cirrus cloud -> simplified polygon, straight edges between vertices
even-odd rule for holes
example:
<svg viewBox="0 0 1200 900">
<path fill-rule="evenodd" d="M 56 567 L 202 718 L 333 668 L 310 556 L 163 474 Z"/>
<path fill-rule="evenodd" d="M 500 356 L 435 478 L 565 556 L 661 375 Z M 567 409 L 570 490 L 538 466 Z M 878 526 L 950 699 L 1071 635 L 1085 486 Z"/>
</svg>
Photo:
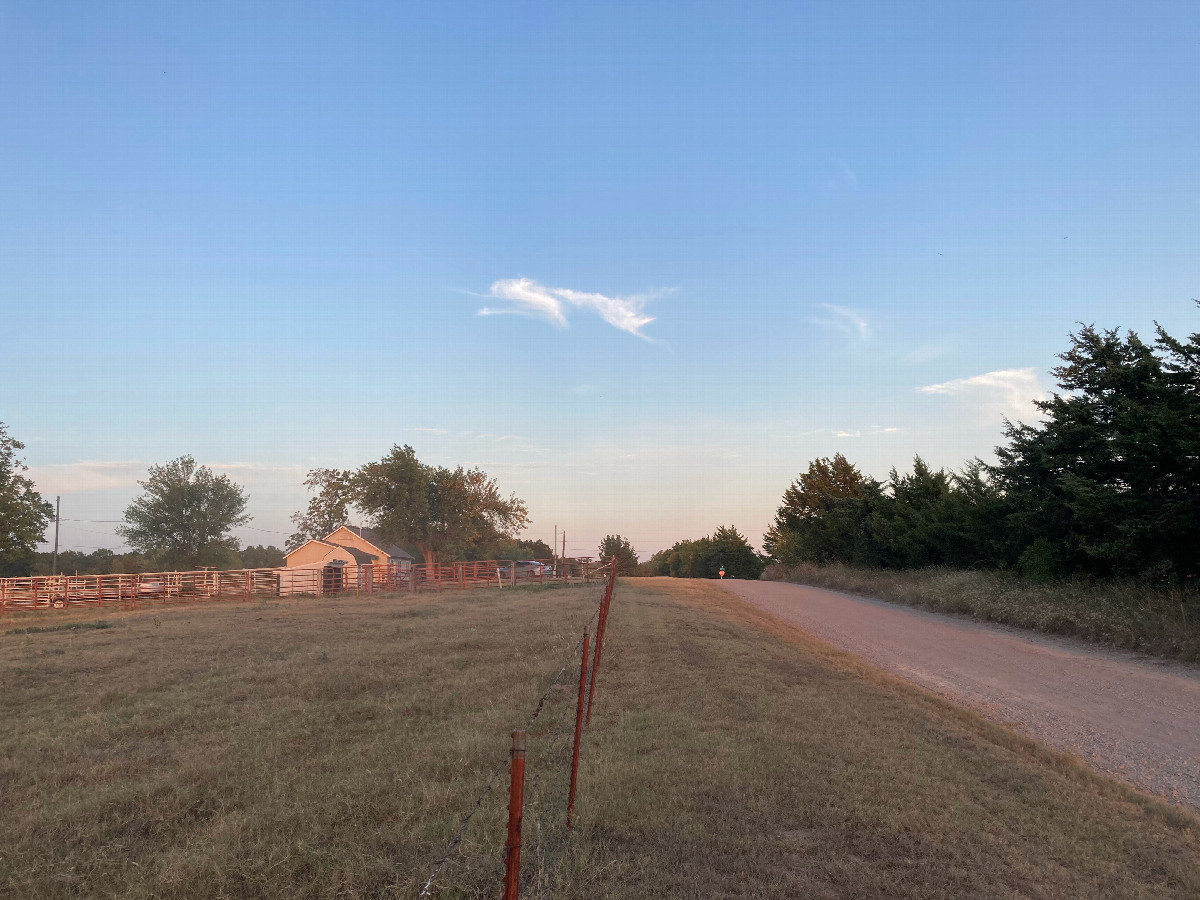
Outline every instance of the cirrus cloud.
<svg viewBox="0 0 1200 900">
<path fill-rule="evenodd" d="M 542 318 L 561 328 L 568 327 L 567 308 L 572 307 L 592 310 L 613 327 L 644 339 L 648 339 L 642 330 L 655 319 L 642 311 L 645 303 L 664 293 L 660 291 L 621 297 L 610 296 L 593 292 L 583 292 L 565 288 L 546 287 L 531 278 L 499 279 L 491 285 L 488 297 L 511 302 L 511 306 L 498 308 L 484 307 L 477 311 L 480 316 L 515 314 Z"/>
<path fill-rule="evenodd" d="M 995 371 L 917 388 L 922 393 L 960 397 L 975 405 L 987 416 L 1001 414 L 1013 420 L 1034 415 L 1038 412 L 1033 401 L 1045 399 L 1046 394 L 1039 381 L 1035 368 L 1020 368 Z"/>
<path fill-rule="evenodd" d="M 812 323 L 831 328 L 844 334 L 865 341 L 870 337 L 871 329 L 869 323 L 861 313 L 854 309 L 839 306 L 829 303 L 821 303 L 820 306 L 828 313 L 827 317 L 810 319 Z"/>
<path fill-rule="evenodd" d="M 34 481 L 40 491 L 46 494 L 65 494 L 105 490 L 134 488 L 145 474 L 148 464 L 135 460 L 112 461 L 86 460 L 71 463 L 30 466 L 26 474 Z"/>
</svg>

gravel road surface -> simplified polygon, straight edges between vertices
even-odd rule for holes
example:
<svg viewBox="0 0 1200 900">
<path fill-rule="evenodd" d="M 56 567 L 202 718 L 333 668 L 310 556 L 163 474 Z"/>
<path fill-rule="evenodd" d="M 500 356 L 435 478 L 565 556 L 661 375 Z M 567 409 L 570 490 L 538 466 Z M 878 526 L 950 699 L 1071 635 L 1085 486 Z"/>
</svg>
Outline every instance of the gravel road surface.
<svg viewBox="0 0 1200 900">
<path fill-rule="evenodd" d="M 1200 808 L 1200 669 L 971 621 L 817 588 L 776 582 L 726 581 L 723 586 L 749 603 L 875 665 L 957 701 L 1045 743 L 1078 756 L 1104 772 L 1172 801 Z"/>
</svg>

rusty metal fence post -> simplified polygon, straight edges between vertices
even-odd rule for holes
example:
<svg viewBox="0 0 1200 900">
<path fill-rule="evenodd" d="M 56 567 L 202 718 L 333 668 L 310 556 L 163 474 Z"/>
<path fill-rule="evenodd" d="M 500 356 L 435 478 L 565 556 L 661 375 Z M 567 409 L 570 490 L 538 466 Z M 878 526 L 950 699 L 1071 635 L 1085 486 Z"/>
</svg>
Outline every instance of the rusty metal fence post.
<svg viewBox="0 0 1200 900">
<path fill-rule="evenodd" d="M 574 807 L 578 786 L 578 772 L 583 732 L 588 724 L 607 619 L 615 589 L 616 563 L 611 561 L 605 591 L 596 613 L 598 618 L 593 651 L 590 623 L 542 696 L 529 720 L 534 721 L 568 669 L 577 648 L 581 650 L 574 735 L 570 766 L 566 816 L 567 829 L 574 829 Z M 525 765 L 528 733 L 525 728 L 511 731 L 507 834 L 501 866 L 504 870 L 502 900 L 518 900 L 520 887 L 522 832 L 525 783 Z M 504 762 L 500 762 L 443 854 L 434 866 L 419 896 L 424 899 L 432 896 L 430 892 L 451 854 L 460 843 L 464 830 L 502 774 Z M 472 563 L 472 579 L 488 585 L 492 576 L 484 575 L 494 564 L 490 563 Z M 537 795 L 537 788 L 544 770 L 533 781 L 533 796 Z M 497 578 L 503 586 L 498 561 L 495 561 Z M 560 746 L 561 738 L 552 744 L 551 750 Z M 563 724 L 560 716 L 555 732 Z M 589 668 L 589 650 L 593 653 Z M 602 568 L 591 573 L 598 576 Z M 539 814 L 537 831 L 541 830 Z M 515 561 L 508 561 L 515 569 Z"/>
<path fill-rule="evenodd" d="M 510 772 L 510 793 L 508 813 L 508 828 L 506 845 L 504 893 L 503 900 L 517 900 L 520 865 L 521 838 L 526 740 L 526 730 L 514 730 L 512 734 L 512 742 Z"/>
<path fill-rule="evenodd" d="M 595 692 L 596 674 L 599 665 L 608 612 L 616 577 L 616 562 L 613 558 L 608 581 L 598 615 L 596 644 L 591 673 L 585 724 L 590 725 L 591 712 Z"/>
<path fill-rule="evenodd" d="M 569 830 L 573 827 L 573 812 L 577 783 L 577 776 L 583 723 L 585 694 L 587 682 L 589 643 L 588 632 L 586 628 L 583 634 L 580 672 L 575 723 L 574 741 L 569 784 L 566 825 Z"/>
</svg>

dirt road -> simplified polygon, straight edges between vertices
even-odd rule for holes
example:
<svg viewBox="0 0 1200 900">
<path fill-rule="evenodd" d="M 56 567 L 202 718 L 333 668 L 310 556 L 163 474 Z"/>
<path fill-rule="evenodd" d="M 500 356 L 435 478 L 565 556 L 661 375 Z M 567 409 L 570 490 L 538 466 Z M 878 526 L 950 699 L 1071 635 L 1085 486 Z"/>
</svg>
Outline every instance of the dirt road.
<svg viewBox="0 0 1200 900">
<path fill-rule="evenodd" d="M 1165 798 L 1200 808 L 1200 670 L 1186 665 L 1152 661 L 1121 653 L 816 588 L 775 582 L 727 581 L 724 586 L 744 600 L 882 668 L 960 702 L 1048 744 L 1081 757 L 1100 770 Z"/>
</svg>

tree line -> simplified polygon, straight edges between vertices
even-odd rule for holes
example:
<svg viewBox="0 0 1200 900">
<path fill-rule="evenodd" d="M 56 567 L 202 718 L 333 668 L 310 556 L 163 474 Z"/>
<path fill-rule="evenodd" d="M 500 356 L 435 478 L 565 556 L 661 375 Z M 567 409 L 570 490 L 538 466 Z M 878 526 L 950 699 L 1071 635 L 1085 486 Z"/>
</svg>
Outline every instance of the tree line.
<svg viewBox="0 0 1200 900">
<path fill-rule="evenodd" d="M 653 554 L 650 559 L 639 567 L 637 574 L 690 578 L 718 578 L 722 569 L 728 578 L 757 579 L 763 571 L 765 563 L 749 542 L 734 526 L 720 526 L 712 535 L 693 540 L 680 540 L 670 548 Z"/>
<path fill-rule="evenodd" d="M 840 562 L 856 566 L 904 569 L 932 566 L 1008 569 L 1040 581 L 1069 576 L 1140 578 L 1175 583 L 1191 581 L 1200 573 L 1200 333 L 1180 341 L 1158 326 L 1153 342 L 1144 342 L 1137 334 L 1085 327 L 1070 336 L 1070 346 L 1053 371 L 1059 390 L 1037 405 L 1044 419 L 1036 424 L 1005 422 L 1005 443 L 996 449 L 995 464 L 972 460 L 960 471 L 932 470 L 918 455 L 910 473 L 891 472 L 886 483 L 868 477 L 842 455 L 816 459 L 786 491 L 763 544 L 768 555 L 784 564 Z"/>
<path fill-rule="evenodd" d="M 318 469 L 309 472 L 305 483 L 314 493 L 307 506 L 292 517 L 297 529 L 286 544 L 289 551 L 310 538 L 321 538 L 351 521 L 351 515 L 426 561 L 549 558 L 555 553 L 544 541 L 517 539 L 529 519 L 524 502 L 514 495 L 503 496 L 495 480 L 478 468 L 432 466 L 419 461 L 411 446 L 395 447 L 381 459 L 352 470 Z M 129 504 L 116 531 L 131 549 L 127 553 L 63 551 L 58 556 L 58 572 L 87 574 L 172 570 L 262 568 L 284 565 L 284 551 L 272 545 L 241 546 L 233 531 L 249 522 L 247 494 L 241 486 L 185 455 L 163 464 L 150 466 L 140 494 Z M 0 422 L 0 576 L 51 573 L 54 554 L 36 551 L 53 519 L 54 511 L 23 473 L 27 470 L 17 453 L 24 448 Z"/>
<path fill-rule="evenodd" d="M 135 551 L 121 552 L 100 548 L 88 553 L 75 550 L 59 551 L 56 570 L 60 574 L 94 575 L 99 574 L 123 574 L 170 570 L 174 568 L 168 561 L 155 553 L 147 554 Z M 273 568 L 284 566 L 284 551 L 277 546 L 260 544 L 241 547 L 226 554 L 215 568 L 225 569 L 260 568 Z M 30 575 L 50 575 L 54 570 L 53 552 L 39 552 L 34 554 Z"/>
</svg>

